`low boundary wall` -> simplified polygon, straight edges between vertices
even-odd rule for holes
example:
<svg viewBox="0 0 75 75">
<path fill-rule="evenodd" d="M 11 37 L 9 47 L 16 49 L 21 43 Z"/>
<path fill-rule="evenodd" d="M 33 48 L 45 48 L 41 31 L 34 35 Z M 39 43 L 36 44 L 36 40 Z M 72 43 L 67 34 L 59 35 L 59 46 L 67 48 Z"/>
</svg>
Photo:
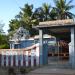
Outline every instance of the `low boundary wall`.
<svg viewBox="0 0 75 75">
<path fill-rule="evenodd" d="M 39 44 L 36 44 L 30 47 L 28 47 L 24 49 L 0 49 L 0 66 L 7 66 L 5 67 L 12 66 L 24 66 L 28 67 L 29 66 L 34 67 L 35 66 L 39 66 Z"/>
</svg>

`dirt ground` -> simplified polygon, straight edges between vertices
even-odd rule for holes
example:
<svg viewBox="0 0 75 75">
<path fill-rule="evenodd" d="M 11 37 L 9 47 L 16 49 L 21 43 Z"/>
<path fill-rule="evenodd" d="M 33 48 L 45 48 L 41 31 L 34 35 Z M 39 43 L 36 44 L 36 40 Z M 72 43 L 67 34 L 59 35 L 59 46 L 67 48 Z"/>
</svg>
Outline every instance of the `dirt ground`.
<svg viewBox="0 0 75 75">
<path fill-rule="evenodd" d="M 10 71 L 10 67 L 0 67 L 0 75 L 24 75 L 32 70 L 30 69 L 32 68 L 27 68 L 23 67 L 25 68 L 19 67 L 14 67 L 12 71 L 12 68 Z M 24 71 L 26 73 L 22 74 Z M 22 71 L 22 73 L 20 72 Z"/>
</svg>

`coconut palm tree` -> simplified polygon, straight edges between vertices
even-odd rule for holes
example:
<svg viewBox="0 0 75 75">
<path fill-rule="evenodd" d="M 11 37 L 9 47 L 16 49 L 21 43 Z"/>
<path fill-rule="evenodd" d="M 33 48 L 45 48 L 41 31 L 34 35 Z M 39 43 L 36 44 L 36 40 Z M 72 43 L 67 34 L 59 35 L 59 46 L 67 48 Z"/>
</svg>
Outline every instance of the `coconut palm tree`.
<svg viewBox="0 0 75 75">
<path fill-rule="evenodd" d="M 45 2 L 42 6 L 42 7 L 37 8 L 34 12 L 34 17 L 38 19 L 40 20 L 38 21 L 43 21 L 50 20 L 50 12 L 51 6 L 46 3 Z"/>
<path fill-rule="evenodd" d="M 49 16 L 50 12 L 51 6 L 45 3 L 42 5 L 43 14 L 44 16 L 44 20 L 49 20 L 50 18 L 50 14 Z"/>
<path fill-rule="evenodd" d="M 75 7 L 74 5 L 71 5 L 71 4 L 73 0 L 71 0 L 67 2 L 67 0 L 54 0 L 55 7 L 53 7 L 55 11 L 55 13 L 57 13 L 56 17 L 57 15 L 57 19 L 65 19 L 70 18 L 70 19 L 74 17 L 75 17 L 75 15 L 69 11 L 71 10 L 71 9 Z"/>
<path fill-rule="evenodd" d="M 33 17 L 39 20 L 39 21 L 43 21 L 44 17 L 42 8 L 40 7 L 38 8 L 36 8 L 33 14 Z"/>
</svg>

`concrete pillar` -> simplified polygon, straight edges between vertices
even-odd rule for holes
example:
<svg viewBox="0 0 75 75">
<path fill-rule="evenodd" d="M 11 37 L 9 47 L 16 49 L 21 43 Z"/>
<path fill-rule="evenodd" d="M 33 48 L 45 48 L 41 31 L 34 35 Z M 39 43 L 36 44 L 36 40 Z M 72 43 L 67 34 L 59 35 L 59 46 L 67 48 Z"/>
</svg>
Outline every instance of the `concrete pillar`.
<svg viewBox="0 0 75 75">
<path fill-rule="evenodd" d="M 48 63 L 48 46 L 47 42 L 43 43 L 43 30 L 39 30 L 39 49 L 40 61 L 39 59 L 40 63 L 40 66 Z"/>
<path fill-rule="evenodd" d="M 13 66 L 13 55 L 11 55 L 11 66 Z"/>
<path fill-rule="evenodd" d="M 72 27 L 71 30 L 71 51 L 69 51 L 70 53 L 70 57 L 71 61 L 70 61 L 72 65 L 72 68 L 75 68 L 75 27 Z"/>
<path fill-rule="evenodd" d="M 12 49 L 14 49 L 14 45 L 16 44 L 12 43 Z"/>
<path fill-rule="evenodd" d="M 4 66 L 4 55 L 2 55 L 1 58 L 1 66 Z"/>
<path fill-rule="evenodd" d="M 58 63 L 60 59 L 59 52 L 60 52 L 59 49 L 60 51 L 59 47 L 60 43 L 59 45 L 60 38 L 56 38 L 56 51 L 58 55 L 55 59 L 58 60 Z M 54 53 L 55 53 L 55 52 L 54 51 Z"/>
<path fill-rule="evenodd" d="M 16 62 L 15 61 L 16 65 L 17 67 L 18 65 L 18 55 L 16 55 L 16 60 L 15 58 Z"/>
<path fill-rule="evenodd" d="M 35 52 L 36 56 L 36 65 L 39 66 L 39 43 L 36 47 L 36 54 Z"/>
<path fill-rule="evenodd" d="M 29 65 L 28 60 L 28 51 L 26 51 L 26 58 L 25 56 L 26 62 L 26 67 Z"/>
<path fill-rule="evenodd" d="M 23 66 L 23 55 L 21 53 L 21 66 Z"/>
<path fill-rule="evenodd" d="M 43 62 L 44 66 L 46 64 L 48 64 L 48 44 L 46 42 L 43 46 Z"/>
<path fill-rule="evenodd" d="M 40 52 L 39 50 L 40 55 L 39 53 L 40 57 L 40 66 L 43 65 L 43 30 L 40 29 L 39 32 L 39 48 Z"/>
<path fill-rule="evenodd" d="M 12 44 L 10 42 L 10 49 L 12 49 Z"/>
<path fill-rule="evenodd" d="M 33 67 L 34 66 L 34 62 L 35 50 L 33 48 L 31 51 L 31 66 Z"/>
<path fill-rule="evenodd" d="M 8 55 L 6 55 L 6 66 L 8 66 Z"/>
</svg>

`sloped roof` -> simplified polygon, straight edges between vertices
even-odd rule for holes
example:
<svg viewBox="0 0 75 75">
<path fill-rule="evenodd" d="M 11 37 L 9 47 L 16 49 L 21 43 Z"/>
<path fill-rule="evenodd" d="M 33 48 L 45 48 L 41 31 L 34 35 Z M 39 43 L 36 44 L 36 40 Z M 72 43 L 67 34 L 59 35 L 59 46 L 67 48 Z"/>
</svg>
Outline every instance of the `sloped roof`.
<svg viewBox="0 0 75 75">
<path fill-rule="evenodd" d="M 33 27 L 33 28 L 37 28 L 48 27 L 52 27 L 65 26 L 71 26 L 75 25 L 75 21 L 72 19 L 66 19 L 64 20 L 60 20 L 50 21 L 40 22 L 39 25 Z"/>
<path fill-rule="evenodd" d="M 54 38 L 56 37 L 46 34 L 45 35 L 44 33 L 43 38 Z M 35 35 L 37 36 L 34 36 L 34 39 L 39 39 L 39 35 Z"/>
<path fill-rule="evenodd" d="M 11 40 L 15 40 L 20 39 L 21 40 L 22 39 L 26 39 L 29 35 L 29 31 L 27 30 L 22 27 L 21 27 L 15 31 L 17 32 L 13 34 L 13 37 L 11 37 Z"/>
</svg>

